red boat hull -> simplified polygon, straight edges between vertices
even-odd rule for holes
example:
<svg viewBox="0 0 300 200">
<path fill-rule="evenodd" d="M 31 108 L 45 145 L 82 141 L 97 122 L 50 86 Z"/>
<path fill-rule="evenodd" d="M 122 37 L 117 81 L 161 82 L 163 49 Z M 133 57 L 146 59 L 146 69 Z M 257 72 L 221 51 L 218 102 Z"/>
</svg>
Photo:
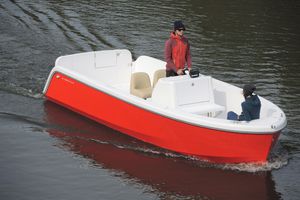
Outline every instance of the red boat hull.
<svg viewBox="0 0 300 200">
<path fill-rule="evenodd" d="M 189 124 L 179 121 L 154 113 L 131 104 L 88 86 L 60 73 L 55 73 L 52 78 L 45 95 L 50 100 L 105 125 L 136 138 L 163 148 L 184 154 L 198 157 L 210 161 L 220 163 L 262 162 L 266 161 L 270 152 L 280 133 L 260 134 L 252 134 L 238 133 L 216 130 Z"/>
</svg>

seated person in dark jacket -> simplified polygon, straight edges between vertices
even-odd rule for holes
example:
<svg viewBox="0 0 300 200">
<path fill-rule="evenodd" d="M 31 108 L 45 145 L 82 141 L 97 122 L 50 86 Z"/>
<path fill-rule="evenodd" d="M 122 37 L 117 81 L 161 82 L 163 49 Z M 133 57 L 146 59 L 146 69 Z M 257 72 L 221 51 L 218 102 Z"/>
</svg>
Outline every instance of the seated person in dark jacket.
<svg viewBox="0 0 300 200">
<path fill-rule="evenodd" d="M 246 121 L 250 121 L 255 119 L 259 119 L 260 115 L 261 103 L 257 95 L 254 95 L 253 93 L 256 89 L 257 88 L 253 85 L 249 85 L 245 84 L 243 88 L 243 93 L 245 100 L 241 105 L 242 107 L 242 111 L 241 115 L 238 115 L 232 111 L 228 112 L 227 117 L 227 119 L 231 120 Z"/>
</svg>

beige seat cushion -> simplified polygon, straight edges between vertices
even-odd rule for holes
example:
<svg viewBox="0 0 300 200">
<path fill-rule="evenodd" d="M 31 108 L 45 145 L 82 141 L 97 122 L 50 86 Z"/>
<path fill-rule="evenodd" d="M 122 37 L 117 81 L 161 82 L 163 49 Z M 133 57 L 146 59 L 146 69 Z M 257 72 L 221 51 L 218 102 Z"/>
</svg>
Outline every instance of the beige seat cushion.
<svg viewBox="0 0 300 200">
<path fill-rule="evenodd" d="M 141 98 L 145 98 L 144 99 L 151 97 L 152 93 L 152 89 L 150 79 L 148 74 L 144 72 L 136 72 L 131 75 L 130 92 L 132 94 Z"/>
<path fill-rule="evenodd" d="M 153 89 L 160 78 L 166 77 L 166 70 L 165 69 L 161 69 L 156 71 L 155 72 L 153 76 Z"/>
</svg>

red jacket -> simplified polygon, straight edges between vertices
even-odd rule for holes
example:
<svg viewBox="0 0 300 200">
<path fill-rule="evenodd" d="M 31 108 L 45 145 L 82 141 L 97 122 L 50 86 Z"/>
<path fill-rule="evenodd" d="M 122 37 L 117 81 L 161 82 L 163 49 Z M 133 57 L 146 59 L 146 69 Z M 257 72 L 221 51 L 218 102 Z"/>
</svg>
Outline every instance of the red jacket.
<svg viewBox="0 0 300 200">
<path fill-rule="evenodd" d="M 188 68 L 191 68 L 191 63 L 190 46 L 188 40 L 183 36 L 181 37 L 176 35 L 172 32 L 169 39 L 166 41 L 165 46 L 165 61 L 167 62 L 166 67 L 167 70 L 172 70 L 177 73 L 178 69 L 183 69 L 187 63 Z"/>
</svg>

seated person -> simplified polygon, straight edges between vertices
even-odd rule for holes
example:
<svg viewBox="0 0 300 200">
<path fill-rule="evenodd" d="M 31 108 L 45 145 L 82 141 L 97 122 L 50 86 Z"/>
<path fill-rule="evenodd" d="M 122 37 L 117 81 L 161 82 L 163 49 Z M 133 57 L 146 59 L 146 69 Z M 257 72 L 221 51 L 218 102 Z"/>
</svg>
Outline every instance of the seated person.
<svg viewBox="0 0 300 200">
<path fill-rule="evenodd" d="M 228 120 L 247 121 L 250 121 L 255 119 L 259 119 L 260 115 L 261 103 L 257 95 L 253 95 L 253 93 L 256 89 L 256 87 L 255 86 L 250 84 L 251 85 L 246 84 L 243 88 L 243 93 L 245 100 L 241 105 L 242 107 L 242 111 L 241 115 L 238 115 L 232 111 L 228 112 L 227 117 Z"/>
</svg>

